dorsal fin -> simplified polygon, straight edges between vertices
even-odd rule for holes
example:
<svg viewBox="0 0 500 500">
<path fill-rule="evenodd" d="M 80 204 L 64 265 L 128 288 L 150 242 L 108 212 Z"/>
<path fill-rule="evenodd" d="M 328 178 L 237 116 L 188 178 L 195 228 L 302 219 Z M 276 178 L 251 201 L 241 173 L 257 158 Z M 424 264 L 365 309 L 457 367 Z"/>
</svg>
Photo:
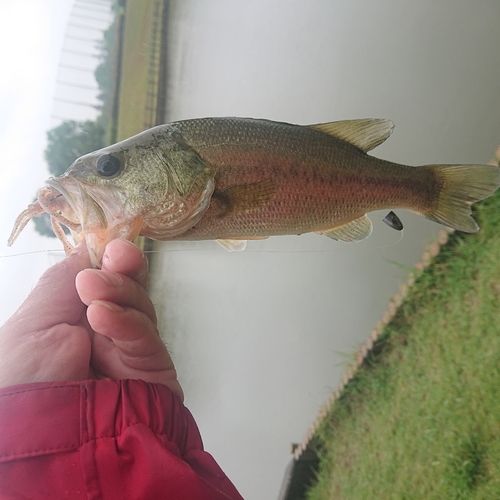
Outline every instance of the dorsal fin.
<svg viewBox="0 0 500 500">
<path fill-rule="evenodd" d="M 358 119 L 356 120 L 341 121 L 310 125 L 308 127 L 318 130 L 347 142 L 367 152 L 373 149 L 385 141 L 392 133 L 394 126 L 393 121 L 382 119 Z"/>
</svg>

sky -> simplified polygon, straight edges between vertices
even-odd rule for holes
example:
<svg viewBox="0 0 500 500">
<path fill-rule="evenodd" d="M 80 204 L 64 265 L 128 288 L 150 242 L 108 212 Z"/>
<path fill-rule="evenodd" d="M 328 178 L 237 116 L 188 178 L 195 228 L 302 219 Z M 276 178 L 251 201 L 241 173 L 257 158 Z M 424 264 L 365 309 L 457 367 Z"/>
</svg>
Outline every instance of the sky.
<svg viewBox="0 0 500 500">
<path fill-rule="evenodd" d="M 18 306 L 36 282 L 41 273 L 58 258 L 62 258 L 61 245 L 56 239 L 39 236 L 29 223 L 12 247 L 7 247 L 6 243 L 18 214 L 31 202 L 49 175 L 43 156 L 47 131 L 61 121 L 52 117 L 56 114 L 81 119 L 80 113 L 90 117 L 96 112 L 89 107 L 81 110 L 62 106 L 53 100 L 65 90 L 56 81 L 78 78 L 89 78 L 90 72 L 65 74 L 60 65 L 68 55 L 62 52 L 63 47 L 73 42 L 65 39 L 71 15 L 78 13 L 74 0 L 1 0 L 0 5 L 0 60 L 2 64 L 0 75 L 0 149 L 1 153 L 0 184 L 0 274 L 2 278 L 0 289 L 0 323 L 4 322 Z M 57 248 L 58 251 L 7 257 L 14 254 Z M 82 24 L 87 21 L 72 18 L 71 22 Z"/>
</svg>

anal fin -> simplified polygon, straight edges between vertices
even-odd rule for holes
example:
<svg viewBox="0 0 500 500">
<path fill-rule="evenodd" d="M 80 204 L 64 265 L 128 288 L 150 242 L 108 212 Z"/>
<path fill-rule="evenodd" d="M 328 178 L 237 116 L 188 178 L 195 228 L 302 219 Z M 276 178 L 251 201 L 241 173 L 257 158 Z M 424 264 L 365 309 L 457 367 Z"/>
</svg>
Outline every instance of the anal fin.
<svg viewBox="0 0 500 500">
<path fill-rule="evenodd" d="M 244 251 L 247 245 L 247 241 L 242 239 L 218 239 L 216 242 L 226 250 L 230 252 L 235 251 Z"/>
<path fill-rule="evenodd" d="M 328 230 L 317 231 L 318 234 L 324 235 L 332 239 L 347 242 L 352 242 L 361 240 L 367 238 L 372 233 L 372 223 L 366 214 L 356 219 L 345 224 Z"/>
</svg>

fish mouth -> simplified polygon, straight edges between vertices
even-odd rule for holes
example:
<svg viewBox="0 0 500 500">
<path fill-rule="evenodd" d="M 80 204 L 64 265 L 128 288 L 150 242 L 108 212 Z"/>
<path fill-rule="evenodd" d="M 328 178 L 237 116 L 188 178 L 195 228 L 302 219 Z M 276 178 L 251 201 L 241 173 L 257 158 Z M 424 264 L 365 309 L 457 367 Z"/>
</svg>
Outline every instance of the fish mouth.
<svg viewBox="0 0 500 500">
<path fill-rule="evenodd" d="M 46 184 L 52 188 L 54 192 L 59 192 L 59 195 L 64 197 L 65 201 L 69 204 L 69 208 L 71 209 L 73 214 L 75 214 L 78 212 L 77 207 L 73 199 L 69 194 L 62 184 L 62 183 L 53 178 L 46 179 Z M 43 200 L 39 200 L 42 204 L 45 209 L 45 203 L 44 205 Z M 69 215 L 67 208 L 64 215 Z M 58 195 L 54 193 L 56 195 L 50 201 L 56 198 Z"/>
<path fill-rule="evenodd" d="M 137 224 L 127 222 L 124 212 L 123 193 L 112 186 L 86 186 L 84 182 L 73 177 L 63 176 L 56 178 L 51 178 L 46 181 L 47 187 L 39 193 L 38 201 L 45 210 L 60 223 L 68 227 L 71 231 L 75 242 L 85 239 L 93 267 L 100 267 L 104 250 L 108 242 L 117 238 L 133 239 L 138 235 Z"/>
<path fill-rule="evenodd" d="M 60 215 L 64 218 L 73 222 L 78 223 L 80 231 L 101 230 L 108 227 L 108 216 L 111 215 L 109 209 L 107 212 L 101 208 L 102 204 L 102 196 L 96 197 L 91 195 L 91 191 L 87 188 L 79 181 L 73 178 L 50 178 L 45 183 L 51 188 L 51 192 L 54 196 L 47 202 L 39 197 L 39 202 L 50 213 L 57 218 L 57 214 L 54 213 L 54 207 L 50 205 L 59 197 L 54 193 L 57 192 L 62 196 L 67 204 L 65 207 L 61 202 L 56 202 L 60 209 Z"/>
</svg>

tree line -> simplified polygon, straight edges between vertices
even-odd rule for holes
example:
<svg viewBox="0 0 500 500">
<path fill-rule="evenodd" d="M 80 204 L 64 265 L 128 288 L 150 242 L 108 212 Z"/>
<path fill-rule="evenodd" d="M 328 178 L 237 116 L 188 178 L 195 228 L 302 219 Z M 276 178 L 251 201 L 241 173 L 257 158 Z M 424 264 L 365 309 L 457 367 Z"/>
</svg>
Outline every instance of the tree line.
<svg viewBox="0 0 500 500">
<path fill-rule="evenodd" d="M 66 120 L 47 132 L 47 146 L 44 152 L 44 157 L 47 163 L 50 174 L 55 177 L 62 175 L 75 160 L 83 155 L 106 146 L 106 136 L 110 114 L 113 83 L 113 59 L 115 50 L 116 30 L 115 20 L 103 34 L 103 39 L 98 43 L 99 57 L 100 62 L 95 70 L 94 74 L 99 90 L 98 98 L 101 103 L 100 108 L 102 113 L 94 120 L 78 121 Z M 43 235 L 55 237 L 51 227 L 49 215 L 45 213 L 32 219 L 35 224 L 36 231 Z"/>
</svg>

